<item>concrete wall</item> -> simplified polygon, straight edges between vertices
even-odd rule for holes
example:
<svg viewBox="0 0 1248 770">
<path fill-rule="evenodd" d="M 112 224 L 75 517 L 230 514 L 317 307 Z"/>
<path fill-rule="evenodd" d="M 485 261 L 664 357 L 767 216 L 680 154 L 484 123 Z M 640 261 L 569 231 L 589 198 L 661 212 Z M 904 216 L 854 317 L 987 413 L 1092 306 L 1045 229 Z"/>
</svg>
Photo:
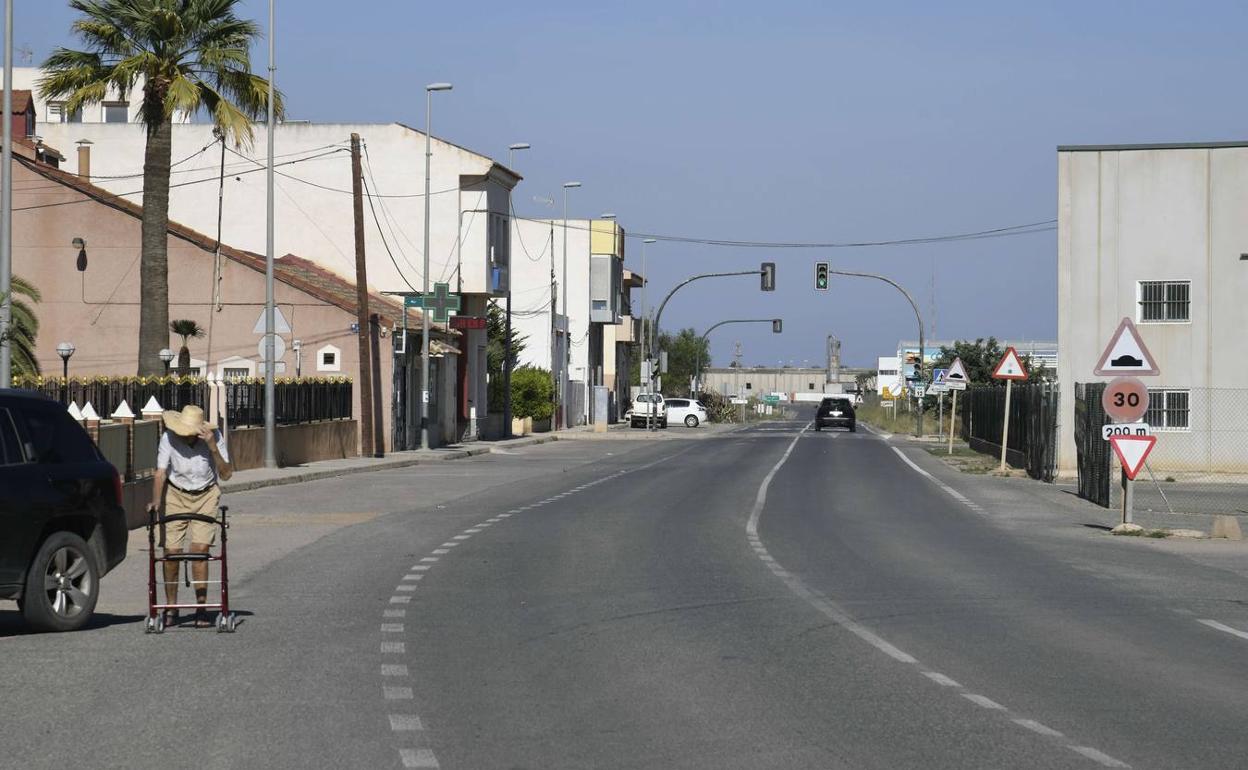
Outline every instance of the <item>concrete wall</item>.
<svg viewBox="0 0 1248 770">
<path fill-rule="evenodd" d="M 704 371 L 704 390 L 729 395 L 740 393 L 744 397 L 760 396 L 772 392 L 792 394 L 797 392 L 824 393 L 827 369 L 819 368 L 759 368 L 743 367 L 739 370 L 734 368 L 712 368 Z"/>
<path fill-rule="evenodd" d="M 1058 377 L 1061 384 L 1058 459 L 1060 471 L 1074 471 L 1076 459 L 1073 435 L 1074 383 L 1105 380 L 1091 374 L 1099 356 L 1122 317 L 1132 317 L 1161 370 L 1161 376 L 1144 378 L 1151 387 L 1206 388 L 1248 388 L 1248 358 L 1245 354 L 1244 329 L 1248 327 L 1248 262 L 1240 258 L 1248 248 L 1248 147 L 1196 147 L 1192 148 L 1067 149 L 1058 152 Z M 1140 324 L 1137 285 L 1141 280 L 1190 280 L 1190 321 Z M 1166 432 L 1153 456 L 1161 460 L 1195 438 Z M 1219 419 L 1248 422 L 1244 410 L 1227 410 Z M 1198 419 L 1194 390 L 1192 420 Z"/>
<path fill-rule="evenodd" d="M 355 420 L 339 420 L 292 425 L 278 426 L 276 433 L 276 448 L 279 465 L 283 467 L 296 466 L 318 461 L 347 458 L 358 455 L 358 427 Z M 263 455 L 264 432 L 262 428 L 250 427 L 230 430 L 228 438 L 228 445 L 234 470 L 247 470 L 264 466 Z"/>
<path fill-rule="evenodd" d="M 82 193 L 38 175 L 14 161 L 13 272 L 31 281 L 43 295 L 35 310 L 41 323 L 36 347 L 40 366 L 46 375 L 60 375 L 62 363 L 55 350 L 60 341 L 70 341 L 77 347 L 69 366 L 70 375 L 132 375 L 137 371 L 139 299 L 140 220 L 131 214 L 95 201 Z M 260 367 L 259 336 L 251 331 L 263 310 L 265 295 L 263 272 L 223 257 L 222 290 L 226 302 L 220 312 L 212 310 L 213 253 L 196 244 L 171 235 L 168 240 L 170 319 L 189 318 L 212 330 L 210 337 L 188 341 L 193 359 L 204 360 L 215 374 L 226 367 Z M 299 338 L 304 347 L 303 374 L 358 378 L 358 338 L 351 330 L 355 315 L 279 281 L 275 291 L 276 304 L 291 326 L 278 376 L 294 376 L 295 354 L 290 343 Z M 312 356 L 326 345 L 338 348 L 339 371 L 318 371 Z M 383 340 L 381 360 L 383 403 L 388 404 L 392 362 Z M 74 237 L 84 238 L 89 259 L 85 273 L 76 269 L 77 252 L 70 244 Z M 169 346 L 176 351 L 181 339 L 170 334 Z M 359 388 L 354 387 L 355 413 L 359 411 Z"/>
</svg>

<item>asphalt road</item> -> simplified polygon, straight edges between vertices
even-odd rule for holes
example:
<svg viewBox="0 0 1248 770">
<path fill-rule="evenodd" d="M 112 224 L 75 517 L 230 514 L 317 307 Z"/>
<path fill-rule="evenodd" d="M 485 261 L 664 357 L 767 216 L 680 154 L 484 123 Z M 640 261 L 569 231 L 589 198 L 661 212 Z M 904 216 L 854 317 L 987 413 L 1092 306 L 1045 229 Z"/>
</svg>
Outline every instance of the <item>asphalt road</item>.
<svg viewBox="0 0 1248 770">
<path fill-rule="evenodd" d="M 235 590 L 246 621 L 233 637 L 183 630 L 146 638 L 120 603 L 98 628 L 72 635 L 20 636 L 0 611 L 0 755 L 14 766 L 219 767 L 681 768 L 952 768 L 1243 767 L 1248 738 L 1246 576 L 1158 544 L 1112 541 L 1043 506 L 1028 508 L 995 481 L 953 477 L 924 451 L 862 431 L 813 433 L 798 422 L 766 422 L 704 440 L 561 442 L 499 456 L 237 495 L 238 521 L 276 519 L 235 534 L 245 567 Z M 326 528 L 284 547 L 283 526 L 302 532 L 299 521 Z"/>
</svg>

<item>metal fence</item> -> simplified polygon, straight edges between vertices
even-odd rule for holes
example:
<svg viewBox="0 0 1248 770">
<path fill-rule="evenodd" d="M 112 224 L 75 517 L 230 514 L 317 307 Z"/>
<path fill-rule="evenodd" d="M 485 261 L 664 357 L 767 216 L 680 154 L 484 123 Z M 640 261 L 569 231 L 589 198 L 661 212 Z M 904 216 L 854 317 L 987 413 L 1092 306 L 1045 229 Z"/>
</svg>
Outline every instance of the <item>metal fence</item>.
<svg viewBox="0 0 1248 770">
<path fill-rule="evenodd" d="M 353 417 L 352 384 L 348 381 L 311 381 L 279 382 L 274 385 L 275 420 L 278 425 L 288 425 L 327 420 L 344 420 Z M 232 427 L 259 426 L 264 424 L 265 387 L 262 381 L 245 380 L 228 382 L 224 385 L 227 422 Z"/>
<path fill-rule="evenodd" d="M 1149 384 L 1150 407 L 1143 419 L 1158 440 L 1135 484 L 1135 510 L 1198 514 L 1248 514 L 1248 443 L 1241 438 L 1248 429 L 1248 388 L 1198 388 Z M 1075 437 L 1080 477 L 1080 495 L 1101 505 L 1112 506 L 1119 504 L 1119 486 L 1113 482 L 1119 465 L 1109 443 L 1102 438 L 1100 427 L 1109 422 L 1101 405 L 1102 382 L 1076 385 Z M 1088 482 L 1085 495 L 1085 474 Z"/>
<path fill-rule="evenodd" d="M 161 381 L 142 381 L 135 379 L 72 380 L 66 384 L 58 380 L 49 380 L 38 384 L 19 382 L 16 387 L 34 390 L 54 400 L 84 406 L 89 402 L 101 418 L 109 418 L 124 400 L 135 416 L 153 396 L 163 409 L 179 409 L 189 404 L 205 407 L 208 401 L 208 386 L 205 381 L 197 379 L 180 382 L 172 379 Z"/>
<path fill-rule="evenodd" d="M 1031 383 L 1012 387 L 1010 410 L 1010 427 L 1006 450 L 1007 462 L 1016 467 L 1024 468 L 1031 477 L 1050 483 L 1056 476 L 1056 461 L 1058 390 L 1056 383 Z M 962 416 L 962 437 L 974 450 L 999 455 L 1005 409 L 1005 386 L 976 386 L 967 389 L 959 399 Z"/>
<path fill-rule="evenodd" d="M 1113 454 L 1109 442 L 1102 438 L 1101 427 L 1109 422 L 1102 405 L 1102 396 L 1106 387 L 1105 383 L 1076 383 L 1073 428 L 1076 450 L 1078 477 L 1078 496 L 1103 507 L 1111 506 L 1111 481 L 1113 474 Z"/>
</svg>

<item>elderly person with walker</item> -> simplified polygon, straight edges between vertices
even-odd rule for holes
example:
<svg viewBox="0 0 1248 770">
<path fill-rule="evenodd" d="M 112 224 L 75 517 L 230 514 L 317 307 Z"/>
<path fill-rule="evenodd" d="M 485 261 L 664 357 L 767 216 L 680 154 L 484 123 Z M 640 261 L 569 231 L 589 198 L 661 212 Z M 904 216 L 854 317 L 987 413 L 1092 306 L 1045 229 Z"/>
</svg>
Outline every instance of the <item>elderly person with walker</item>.
<svg viewBox="0 0 1248 770">
<path fill-rule="evenodd" d="M 215 518 L 221 497 L 219 480 L 228 480 L 233 472 L 221 433 L 210 423 L 206 422 L 203 409 L 189 404 L 180 411 L 164 411 L 163 416 L 164 430 L 159 441 L 152 500 L 148 507 L 149 513 L 159 511 L 163 501 L 165 517 L 177 514 L 197 514 Z M 188 546 L 191 553 L 207 554 L 215 541 L 217 527 L 202 521 L 180 520 L 161 524 L 165 557 L 185 552 Z M 202 559 L 191 562 L 191 573 L 197 604 L 207 604 L 208 563 Z M 178 561 L 163 561 L 163 574 L 167 604 L 177 604 Z M 195 627 L 207 627 L 211 625 L 205 610 L 199 609 L 195 615 Z M 178 609 L 166 609 L 163 617 L 165 627 L 172 625 L 178 621 Z"/>
</svg>

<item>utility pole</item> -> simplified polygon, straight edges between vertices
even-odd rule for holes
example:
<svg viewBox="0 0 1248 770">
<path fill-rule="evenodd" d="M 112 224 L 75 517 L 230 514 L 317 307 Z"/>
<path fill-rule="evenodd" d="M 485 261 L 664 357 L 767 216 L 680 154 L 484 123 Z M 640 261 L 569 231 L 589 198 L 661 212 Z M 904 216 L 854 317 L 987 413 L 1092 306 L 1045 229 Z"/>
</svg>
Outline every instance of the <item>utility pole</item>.
<svg viewBox="0 0 1248 770">
<path fill-rule="evenodd" d="M 369 296 L 367 286 L 360 137 L 358 133 L 352 133 L 350 139 L 352 170 L 352 184 L 357 295 L 357 316 L 359 363 L 359 380 L 358 385 L 360 398 L 361 454 L 366 457 L 375 455 L 373 407 Z"/>
<path fill-rule="evenodd" d="M 275 279 L 274 208 L 274 135 L 275 129 L 274 80 L 275 76 L 274 11 L 275 0 L 269 0 L 269 49 L 267 119 L 266 270 L 265 338 L 264 461 L 267 468 L 277 468 L 276 445 L 275 389 L 275 324 L 274 283 Z"/>
<path fill-rule="evenodd" d="M 734 350 L 735 386 L 736 393 L 735 398 L 742 399 L 741 390 L 741 369 L 742 343 L 736 340 Z M 744 422 L 745 415 L 744 406 L 739 404 L 741 411 L 742 422 Z"/>
<path fill-rule="evenodd" d="M 512 344 L 512 289 L 511 285 L 512 273 L 511 255 L 509 250 L 507 261 L 507 275 L 504 362 L 503 372 L 504 380 L 503 439 L 512 439 L 512 390 L 511 385 L 514 354 Z M 528 143 L 514 143 L 509 146 L 509 159 L 508 168 L 514 171 L 514 153 L 518 150 L 527 150 L 532 146 Z M 514 225 L 515 219 L 512 190 L 508 189 L 509 228 Z"/>
</svg>

